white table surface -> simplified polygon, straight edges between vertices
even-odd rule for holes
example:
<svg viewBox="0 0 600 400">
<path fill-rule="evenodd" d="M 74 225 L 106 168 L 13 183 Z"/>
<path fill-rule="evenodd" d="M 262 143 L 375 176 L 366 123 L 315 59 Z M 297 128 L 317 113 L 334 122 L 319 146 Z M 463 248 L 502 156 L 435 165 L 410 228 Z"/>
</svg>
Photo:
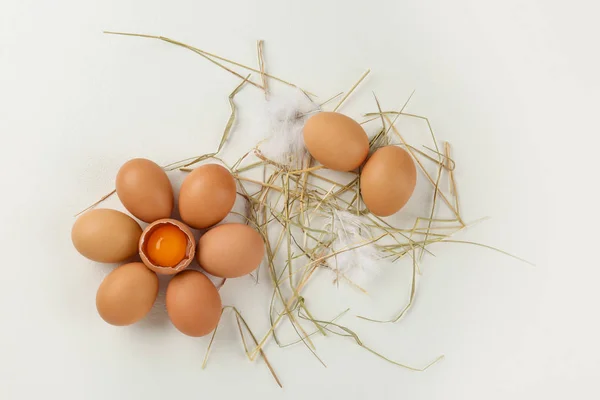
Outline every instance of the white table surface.
<svg viewBox="0 0 600 400">
<path fill-rule="evenodd" d="M 56 1 L 4 0 L 0 3 L 0 136 L 1 189 L 0 399 L 149 399 L 226 398 L 437 399 L 598 398 L 600 369 L 598 270 L 597 164 L 599 84 L 597 5 L 590 1 L 391 1 L 160 1 L 152 0 Z M 109 269 L 86 260 L 74 251 L 69 240 L 73 214 L 111 189 L 116 170 L 128 158 L 143 156 L 164 163 L 213 150 L 229 112 L 226 95 L 239 81 L 191 52 L 157 41 L 103 35 L 105 29 L 164 35 L 248 63 L 256 63 L 255 40 L 264 38 L 268 70 L 326 96 L 348 88 L 367 67 L 373 69 L 370 77 L 342 110 L 352 115 L 373 108 L 371 91 L 375 91 L 386 109 L 396 109 L 413 89 L 417 89 L 408 111 L 429 116 L 440 139 L 453 143 L 464 214 L 470 219 L 492 217 L 460 237 L 493 245 L 535 262 L 536 268 L 484 249 L 451 244 L 435 247 L 436 258 L 426 258 L 416 305 L 405 319 L 395 325 L 370 325 L 356 321 L 354 309 L 345 320 L 361 332 L 364 341 L 398 360 L 418 366 L 443 353 L 446 359 L 425 373 L 414 373 L 385 363 L 344 339 L 318 338 L 315 343 L 328 368 L 323 368 L 303 346 L 281 349 L 272 344 L 265 349 L 285 388 L 276 387 L 263 362 L 246 362 L 232 317 L 223 322 L 206 370 L 200 366 L 208 338 L 191 339 L 174 330 L 160 313 L 134 327 L 118 328 L 107 325 L 95 314 L 95 289 Z M 242 278 L 222 290 L 224 303 L 239 306 L 258 333 L 265 330 L 267 288 Z M 380 280 L 379 300 L 366 298 L 362 305 L 383 317 L 393 315 L 405 297 L 408 274 L 393 274 Z M 247 87 L 238 98 L 242 112 L 251 113 L 255 90 Z M 239 134 L 229 150 L 240 153 L 257 139 Z M 344 302 L 333 289 L 329 295 L 340 307 Z M 115 198 L 106 205 L 120 208 Z"/>
</svg>

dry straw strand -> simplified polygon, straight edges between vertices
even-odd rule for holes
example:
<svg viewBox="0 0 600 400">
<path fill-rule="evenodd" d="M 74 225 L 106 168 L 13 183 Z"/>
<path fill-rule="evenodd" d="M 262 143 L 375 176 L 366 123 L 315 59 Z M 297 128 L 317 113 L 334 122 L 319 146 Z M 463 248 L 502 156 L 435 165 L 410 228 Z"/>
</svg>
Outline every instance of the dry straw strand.
<svg viewBox="0 0 600 400">
<path fill-rule="evenodd" d="M 359 79 L 344 96 L 336 106 L 333 111 L 336 112 L 361 83 L 369 74 L 371 72 L 370 68 L 363 73 Z"/>
<path fill-rule="evenodd" d="M 103 33 L 107 34 L 138 37 L 143 38 L 148 38 L 160 40 L 177 45 L 192 51 L 204 57 L 224 69 L 243 79 L 243 76 L 242 76 L 219 63 L 213 60 L 214 59 L 222 61 L 250 71 L 256 73 L 261 74 L 260 70 L 226 58 L 217 55 L 183 43 L 174 40 L 166 37 L 153 35 L 121 32 L 110 31 L 106 31 Z M 264 75 L 267 77 L 280 82 L 289 86 L 297 88 L 312 96 L 316 96 L 315 94 L 309 91 L 302 89 L 298 86 L 290 82 L 265 72 Z M 265 89 L 263 87 L 257 84 L 253 83 L 253 85 L 261 89 Z"/>
</svg>

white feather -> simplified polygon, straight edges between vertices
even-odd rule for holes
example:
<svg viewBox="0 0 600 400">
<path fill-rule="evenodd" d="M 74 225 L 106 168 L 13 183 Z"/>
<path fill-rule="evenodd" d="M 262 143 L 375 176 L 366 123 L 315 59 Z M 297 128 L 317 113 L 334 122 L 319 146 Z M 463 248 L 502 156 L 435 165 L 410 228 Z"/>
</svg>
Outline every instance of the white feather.
<svg viewBox="0 0 600 400">
<path fill-rule="evenodd" d="M 297 167 L 301 163 L 306 151 L 303 136 L 303 128 L 306 121 L 311 115 L 318 111 L 319 107 L 308 98 L 306 94 L 299 90 L 295 89 L 277 94 L 272 94 L 265 103 L 263 120 L 267 128 L 267 139 L 260 147 L 260 151 L 268 158 L 281 164 Z"/>
<path fill-rule="evenodd" d="M 378 274 L 381 269 L 382 255 L 373 241 L 372 235 L 364 217 L 358 216 L 346 211 L 339 211 L 332 208 L 331 215 L 332 220 L 329 227 L 335 234 L 335 238 L 332 244 L 332 252 L 344 250 L 333 257 L 330 266 L 339 277 L 340 282 L 346 282 L 357 286 L 364 289 L 364 286 Z"/>
</svg>

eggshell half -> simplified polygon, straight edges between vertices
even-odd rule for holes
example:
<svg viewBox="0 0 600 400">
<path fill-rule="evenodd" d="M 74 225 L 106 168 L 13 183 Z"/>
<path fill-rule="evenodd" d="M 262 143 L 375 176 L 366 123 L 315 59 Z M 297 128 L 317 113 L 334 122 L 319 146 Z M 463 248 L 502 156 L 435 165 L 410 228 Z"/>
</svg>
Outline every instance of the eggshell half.
<svg viewBox="0 0 600 400">
<path fill-rule="evenodd" d="M 150 269 L 158 274 L 167 275 L 173 275 L 187 268 L 194 259 L 196 249 L 195 248 L 196 242 L 193 234 L 189 227 L 179 221 L 172 219 L 163 219 L 156 221 L 146 227 L 140 237 L 138 247 L 140 257 L 143 263 Z M 173 225 L 180 229 L 187 237 L 187 241 L 186 254 L 182 261 L 173 267 L 165 267 L 154 264 L 147 255 L 146 248 L 146 243 L 151 234 L 159 227 L 165 224 Z"/>
</svg>

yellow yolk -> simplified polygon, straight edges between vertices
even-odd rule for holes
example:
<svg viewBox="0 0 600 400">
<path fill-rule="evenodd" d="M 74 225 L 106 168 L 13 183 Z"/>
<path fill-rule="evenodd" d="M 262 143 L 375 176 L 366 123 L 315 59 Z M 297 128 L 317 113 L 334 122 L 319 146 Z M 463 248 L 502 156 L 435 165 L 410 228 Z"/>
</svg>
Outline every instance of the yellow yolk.
<svg viewBox="0 0 600 400">
<path fill-rule="evenodd" d="M 187 236 L 178 227 L 168 224 L 159 227 L 150 234 L 147 243 L 147 255 L 151 262 L 155 265 L 163 267 L 174 267 L 183 260 L 186 254 L 187 242 Z"/>
</svg>

